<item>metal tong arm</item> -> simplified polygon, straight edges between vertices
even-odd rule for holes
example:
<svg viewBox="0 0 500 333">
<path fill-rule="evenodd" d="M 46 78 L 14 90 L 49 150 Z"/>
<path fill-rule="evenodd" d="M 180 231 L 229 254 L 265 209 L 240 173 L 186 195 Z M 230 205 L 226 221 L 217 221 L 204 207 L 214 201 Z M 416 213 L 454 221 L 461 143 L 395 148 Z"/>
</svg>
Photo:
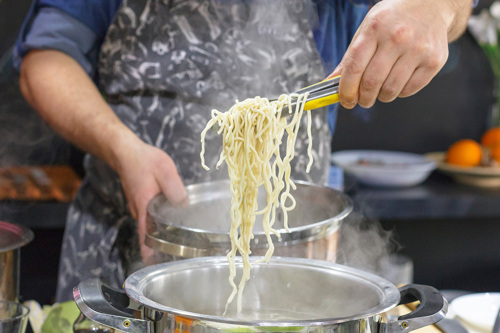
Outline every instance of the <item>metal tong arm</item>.
<svg viewBox="0 0 500 333">
<path fill-rule="evenodd" d="M 336 77 L 322 81 L 317 83 L 298 90 L 294 93 L 299 94 L 309 93 L 306 101 L 304 106 L 304 110 L 310 110 L 319 108 L 336 103 L 339 101 L 338 93 L 339 89 L 340 76 L 336 76 Z M 291 106 L 293 111 L 296 107 L 296 101 L 292 101 Z M 290 114 L 287 110 L 283 110 L 282 116 L 287 116 Z"/>
<path fill-rule="evenodd" d="M 329 79 L 326 79 L 322 81 L 311 85 L 300 89 L 295 92 L 298 94 L 302 94 L 308 92 L 312 94 L 313 93 L 319 93 L 323 91 L 330 91 L 333 87 L 333 89 L 338 91 L 339 84 L 340 80 L 340 75 Z"/>
</svg>

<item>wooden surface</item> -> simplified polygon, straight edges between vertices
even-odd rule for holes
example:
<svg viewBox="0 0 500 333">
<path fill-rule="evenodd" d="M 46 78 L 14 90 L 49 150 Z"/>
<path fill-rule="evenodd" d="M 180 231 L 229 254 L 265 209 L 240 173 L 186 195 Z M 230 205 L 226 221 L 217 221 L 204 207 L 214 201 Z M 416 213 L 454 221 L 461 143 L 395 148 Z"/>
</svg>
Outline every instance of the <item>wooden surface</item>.
<svg viewBox="0 0 500 333">
<path fill-rule="evenodd" d="M 75 172 L 69 166 L 61 165 L 52 165 L 50 166 L 20 166 L 0 168 L 0 200 L 39 201 L 53 201 L 68 202 L 73 199 L 82 181 Z"/>
</svg>

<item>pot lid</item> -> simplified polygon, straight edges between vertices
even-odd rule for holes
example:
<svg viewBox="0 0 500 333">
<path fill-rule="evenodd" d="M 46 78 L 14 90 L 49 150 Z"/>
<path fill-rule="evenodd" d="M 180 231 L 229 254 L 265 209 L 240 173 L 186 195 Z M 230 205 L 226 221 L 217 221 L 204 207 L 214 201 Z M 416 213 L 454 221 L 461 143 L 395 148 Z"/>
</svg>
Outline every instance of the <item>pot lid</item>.
<svg viewBox="0 0 500 333">
<path fill-rule="evenodd" d="M 23 246 L 31 242 L 34 236 L 33 232 L 29 229 L 25 227 L 20 225 L 2 221 L 0 221 L 0 252 L 4 252 L 14 250 Z"/>
<path fill-rule="evenodd" d="M 147 228 L 149 237 L 167 241 L 173 244 L 178 244 L 200 248 L 229 248 L 230 213 L 232 193 L 229 180 L 223 180 L 190 185 L 187 188 L 189 204 L 181 207 L 172 206 L 162 194 L 153 198 L 148 205 L 148 211 Z M 290 232 L 286 232 L 283 225 L 283 216 L 280 207 L 276 212 L 276 221 L 273 227 L 279 231 L 281 242 L 313 240 L 336 231 L 344 219 L 349 215 L 353 208 L 352 200 L 342 192 L 333 189 L 302 181 L 294 181 L 297 188 L 290 193 L 295 197 L 296 205 L 294 209 L 288 212 L 288 224 Z M 257 215 L 253 231 L 252 248 L 267 247 L 267 238 L 262 226 L 262 215 Z M 258 196 L 259 207 L 264 207 L 266 203 L 266 192 L 262 189 Z"/>
<path fill-rule="evenodd" d="M 130 298 L 151 309 L 188 318 L 220 323 L 253 326 L 299 326 L 328 325 L 366 318 L 385 312 L 397 305 L 401 294 L 393 284 L 373 274 L 325 261 L 296 258 L 273 257 L 268 263 L 257 263 L 258 258 L 251 258 L 253 268 L 244 288 L 242 296 L 242 313 L 236 314 L 236 297 L 226 310 L 226 304 L 232 289 L 228 280 L 229 274 L 229 265 L 226 257 L 205 257 L 165 263 L 144 268 L 130 275 L 125 282 L 124 287 Z M 236 274 L 235 283 L 239 282 L 242 264 L 240 259 L 236 265 Z"/>
</svg>

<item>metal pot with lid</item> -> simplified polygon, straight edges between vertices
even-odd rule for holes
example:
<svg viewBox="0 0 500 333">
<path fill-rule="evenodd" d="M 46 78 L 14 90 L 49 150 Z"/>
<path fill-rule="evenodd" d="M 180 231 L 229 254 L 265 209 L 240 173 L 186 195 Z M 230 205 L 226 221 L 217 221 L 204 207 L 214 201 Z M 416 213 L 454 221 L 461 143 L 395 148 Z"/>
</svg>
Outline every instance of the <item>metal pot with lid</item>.
<svg viewBox="0 0 500 333">
<path fill-rule="evenodd" d="M 242 313 L 236 313 L 236 304 L 231 303 L 226 312 L 226 303 L 232 289 L 228 281 L 229 267 L 226 257 L 205 257 L 170 262 L 144 268 L 130 275 L 124 283 L 124 291 L 111 289 L 96 280 L 81 282 L 74 290 L 74 297 L 78 306 L 84 315 L 97 322 L 125 332 L 149 332 L 154 333 L 185 332 L 333 332 L 408 332 L 434 323 L 445 317 L 447 310 L 447 302 L 437 290 L 429 286 L 407 285 L 398 290 L 393 284 L 373 274 L 325 261 L 296 258 L 272 258 L 269 263 L 253 263 L 253 268 L 243 292 Z M 415 311 L 392 321 L 383 321 L 384 313 L 400 304 L 405 304 L 417 300 L 421 303 Z M 237 272 L 241 274 L 241 262 L 237 262 Z"/>
<path fill-rule="evenodd" d="M 170 205 L 163 194 L 152 199 L 148 207 L 146 244 L 155 249 L 158 256 L 156 262 L 160 262 L 197 257 L 226 255 L 231 246 L 229 234 L 230 226 L 230 207 L 232 194 L 229 179 L 186 186 L 190 203 L 180 207 Z M 289 233 L 283 227 L 283 217 L 280 209 L 277 209 L 276 224 L 281 235 L 280 239 L 274 242 L 276 256 L 297 257 L 335 261 L 336 240 L 335 233 L 353 208 L 352 200 L 342 192 L 303 181 L 295 181 L 297 188 L 291 192 L 296 200 L 296 206 L 288 215 Z M 257 216 L 253 232 L 254 237 L 250 243 L 253 255 L 264 255 L 268 247 L 267 240 L 261 224 L 262 216 Z M 259 207 L 266 205 L 266 194 L 263 190 L 258 196 Z"/>
</svg>

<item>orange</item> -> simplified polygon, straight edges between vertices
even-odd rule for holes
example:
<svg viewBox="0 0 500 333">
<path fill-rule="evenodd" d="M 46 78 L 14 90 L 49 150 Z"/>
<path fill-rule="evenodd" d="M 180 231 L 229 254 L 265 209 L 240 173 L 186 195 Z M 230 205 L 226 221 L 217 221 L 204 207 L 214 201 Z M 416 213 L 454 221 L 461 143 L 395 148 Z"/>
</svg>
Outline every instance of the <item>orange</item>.
<svg viewBox="0 0 500 333">
<path fill-rule="evenodd" d="M 493 127 L 486 131 L 481 138 L 481 144 L 486 147 L 488 147 L 498 143 L 500 143 L 500 127 Z"/>
<path fill-rule="evenodd" d="M 456 142 L 450 146 L 446 154 L 446 163 L 462 166 L 478 166 L 481 162 L 482 152 L 481 145 L 477 142 L 473 140 L 469 139 L 464 139 Z"/>
</svg>

